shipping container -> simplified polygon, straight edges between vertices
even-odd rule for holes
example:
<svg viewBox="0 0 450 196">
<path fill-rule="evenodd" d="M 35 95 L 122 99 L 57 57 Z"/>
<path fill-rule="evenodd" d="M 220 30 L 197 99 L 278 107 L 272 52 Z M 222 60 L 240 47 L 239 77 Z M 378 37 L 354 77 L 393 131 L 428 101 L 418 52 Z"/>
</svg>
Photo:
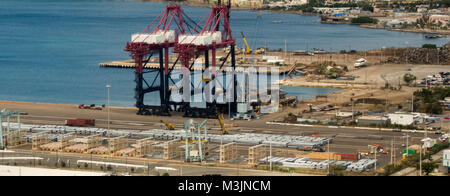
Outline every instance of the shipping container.
<svg viewBox="0 0 450 196">
<path fill-rule="evenodd" d="M 66 120 L 66 125 L 69 126 L 95 126 L 95 119 L 70 119 Z"/>
<path fill-rule="evenodd" d="M 358 156 L 357 153 L 337 153 L 335 154 L 341 157 L 341 160 L 358 160 Z"/>
<path fill-rule="evenodd" d="M 408 154 L 415 154 L 418 152 L 416 150 L 412 149 L 408 149 Z M 402 149 L 401 153 L 404 154 L 406 154 L 406 149 Z"/>
</svg>

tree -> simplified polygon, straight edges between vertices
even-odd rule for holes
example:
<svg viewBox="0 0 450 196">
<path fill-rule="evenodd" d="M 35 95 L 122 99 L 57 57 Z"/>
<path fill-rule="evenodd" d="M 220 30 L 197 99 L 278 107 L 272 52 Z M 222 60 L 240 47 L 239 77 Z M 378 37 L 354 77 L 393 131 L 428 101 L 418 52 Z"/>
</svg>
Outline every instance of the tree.
<svg viewBox="0 0 450 196">
<path fill-rule="evenodd" d="M 438 165 L 434 162 L 426 162 L 422 163 L 422 170 L 427 176 L 432 172 L 433 172 L 434 169 L 438 168 Z M 417 165 L 416 168 L 419 169 L 420 169 L 420 165 Z"/>
<path fill-rule="evenodd" d="M 416 76 L 415 76 L 411 74 L 407 73 L 408 74 L 405 74 L 403 78 L 406 83 L 409 84 L 417 79 Z"/>
<path fill-rule="evenodd" d="M 435 49 L 438 47 L 434 44 L 423 44 L 422 47 L 423 48 Z"/>
</svg>

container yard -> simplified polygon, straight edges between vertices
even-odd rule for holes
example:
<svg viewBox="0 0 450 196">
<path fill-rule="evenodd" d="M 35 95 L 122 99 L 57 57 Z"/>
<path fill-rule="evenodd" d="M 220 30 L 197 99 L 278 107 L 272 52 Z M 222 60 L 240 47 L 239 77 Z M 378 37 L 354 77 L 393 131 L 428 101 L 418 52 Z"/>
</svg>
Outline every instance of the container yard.
<svg viewBox="0 0 450 196">
<path fill-rule="evenodd" d="M 27 102 L 0 101 L 0 175 L 12 175 L 23 170 L 30 175 L 47 172 L 52 175 L 149 175 L 158 176 L 178 175 L 217 176 L 224 175 L 237 176 L 241 175 L 258 176 L 286 175 L 371 176 L 441 175 L 443 167 L 448 169 L 448 134 L 450 130 L 448 53 L 450 45 L 423 44 L 422 48 L 406 44 L 406 48 L 366 47 L 376 49 L 352 50 L 352 46 L 333 50 L 331 41 L 329 49 L 312 48 L 306 43 L 306 51 L 290 44 L 299 41 L 292 35 L 284 38 L 284 48 L 260 47 L 261 43 L 274 40 L 259 40 L 261 12 L 257 13 L 255 29 L 238 34 L 232 27 L 240 27 L 231 10 L 232 0 L 225 3 L 218 1 L 216 5 L 199 9 L 194 18 L 180 4 L 163 2 L 145 23 L 133 24 L 133 29 L 121 28 L 121 47 L 112 49 L 121 51 L 124 55 L 103 54 L 101 49 L 95 50 L 100 68 L 93 66 L 108 79 L 76 84 L 57 79 L 51 83 L 66 84 L 64 90 L 70 101 L 59 100 L 58 96 L 46 95 L 37 100 L 24 96 Z M 72 170 L 92 170 L 89 172 L 56 172 L 54 168 Z M 283 25 L 283 20 L 275 19 L 270 25 Z M 83 76 L 93 76 L 96 72 L 89 70 Z M 69 78 L 77 78 L 79 73 L 74 72 Z M 88 89 L 83 93 L 78 93 L 77 89 Z M 273 38 L 279 39 L 281 35 L 273 34 Z M 238 47 L 242 38 L 243 48 Z M 49 102 L 66 103 L 72 104 L 54 104 Z M 90 55 L 79 54 L 88 59 Z M 90 60 L 86 64 L 93 65 Z"/>
</svg>

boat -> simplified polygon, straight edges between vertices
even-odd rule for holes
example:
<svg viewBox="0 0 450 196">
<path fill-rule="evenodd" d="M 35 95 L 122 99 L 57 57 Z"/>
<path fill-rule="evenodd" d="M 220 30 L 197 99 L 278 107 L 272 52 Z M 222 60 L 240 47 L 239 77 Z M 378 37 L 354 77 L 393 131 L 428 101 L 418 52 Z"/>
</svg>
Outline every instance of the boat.
<svg viewBox="0 0 450 196">
<path fill-rule="evenodd" d="M 443 36 L 438 33 L 427 33 L 423 36 L 428 39 L 440 38 Z"/>
<path fill-rule="evenodd" d="M 357 62 L 354 64 L 355 68 L 363 67 L 367 65 L 366 60 L 363 58 L 361 58 L 355 61 Z"/>
<path fill-rule="evenodd" d="M 272 23 L 279 24 L 283 23 L 283 21 L 279 20 L 275 20 L 273 21 L 272 22 Z"/>
</svg>

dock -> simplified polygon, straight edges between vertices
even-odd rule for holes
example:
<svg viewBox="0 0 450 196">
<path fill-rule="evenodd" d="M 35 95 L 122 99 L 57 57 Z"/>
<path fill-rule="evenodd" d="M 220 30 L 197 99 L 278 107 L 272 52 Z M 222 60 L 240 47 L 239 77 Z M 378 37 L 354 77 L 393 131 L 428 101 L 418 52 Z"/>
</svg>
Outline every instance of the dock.
<svg viewBox="0 0 450 196">
<path fill-rule="evenodd" d="M 100 68 L 101 67 L 117 68 L 134 69 L 136 66 L 134 60 L 130 59 L 131 60 L 122 60 L 114 61 L 99 63 Z M 243 72 L 250 67 L 251 67 L 255 68 L 258 73 L 264 73 L 271 74 L 271 72 L 270 68 L 275 67 L 275 66 L 276 65 L 238 65 L 240 66 L 236 66 L 236 72 Z M 290 72 L 292 68 L 289 66 L 276 66 L 277 67 L 279 68 L 279 74 L 281 75 L 286 74 Z M 159 69 L 160 67 L 159 63 L 157 62 L 148 62 L 144 68 L 145 69 Z M 231 71 L 231 67 L 229 66 L 224 65 L 221 70 L 224 71 Z M 174 67 L 174 69 L 181 69 L 183 66 L 179 63 L 177 63 Z M 194 71 L 195 70 L 200 70 L 200 66 L 193 66 Z M 168 64 L 171 68 L 173 66 L 173 62 Z M 204 68 L 206 67 L 202 66 L 202 70 L 206 69 Z M 261 70 L 258 68 L 265 68 L 265 70 L 261 69 Z"/>
</svg>

